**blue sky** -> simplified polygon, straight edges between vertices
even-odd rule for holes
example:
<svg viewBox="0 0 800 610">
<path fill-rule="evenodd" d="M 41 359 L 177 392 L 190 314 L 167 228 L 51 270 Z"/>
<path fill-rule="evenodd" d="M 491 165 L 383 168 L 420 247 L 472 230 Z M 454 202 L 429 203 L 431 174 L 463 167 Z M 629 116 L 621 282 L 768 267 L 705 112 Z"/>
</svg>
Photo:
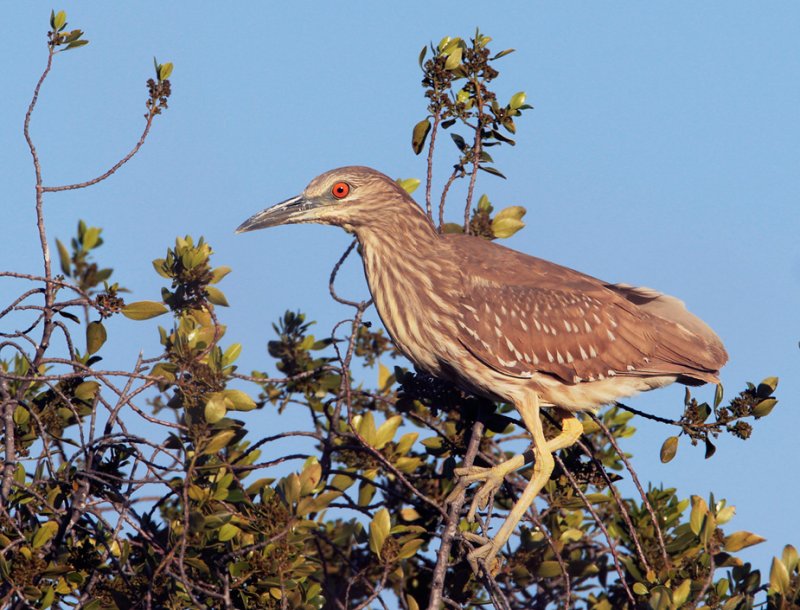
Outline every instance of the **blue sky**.
<svg viewBox="0 0 800 610">
<path fill-rule="evenodd" d="M 330 267 L 350 240 L 343 232 L 322 226 L 286 227 L 239 237 L 232 230 L 253 212 L 297 193 L 318 173 L 340 165 L 365 163 L 395 177 L 424 177 L 424 160 L 410 151 L 411 127 L 426 115 L 416 56 L 423 45 L 446 35 L 468 37 L 477 27 L 494 38 L 494 49 L 517 48 L 501 62 L 500 98 L 524 89 L 535 108 L 518 122 L 518 145 L 494 156 L 507 181 L 482 174 L 477 188 L 499 206 L 524 205 L 527 227 L 506 244 L 608 280 L 651 286 L 681 298 L 720 333 L 732 357 L 721 377 L 730 394 L 768 375 L 780 375 L 779 405 L 746 442 L 725 438 L 711 461 L 683 440 L 676 460 L 660 465 L 657 449 L 672 430 L 639 420 L 639 433 L 626 446 L 642 479 L 677 486 L 682 495 L 715 493 L 738 507 L 736 519 L 726 527 L 757 532 L 769 540 L 743 554 L 764 570 L 786 542 L 800 544 L 796 514 L 800 499 L 797 470 L 800 261 L 797 244 L 800 221 L 800 4 L 784 2 L 561 3 L 444 3 L 118 3 L 62 2 L 71 26 L 85 29 L 90 46 L 58 56 L 32 125 L 48 185 L 80 181 L 102 172 L 132 147 L 143 126 L 145 80 L 151 76 L 153 55 L 175 64 L 170 110 L 157 122 L 142 153 L 112 179 L 88 190 L 47 196 L 46 215 L 50 239 L 71 237 L 79 217 L 105 230 L 101 258 L 138 299 L 156 299 L 162 282 L 149 265 L 180 234 L 204 235 L 216 249 L 215 262 L 235 268 L 221 285 L 233 307 L 221 314 L 228 327 L 227 340 L 243 342 L 242 369 L 265 368 L 272 321 L 287 308 L 304 308 L 322 335 L 351 312 L 331 302 L 326 292 Z M 46 58 L 45 36 L 51 4 L 26 1 L 7 14 L 0 103 L 0 171 L 3 180 L 2 269 L 40 271 L 34 220 L 32 166 L 22 138 L 22 117 Z M 105 359 L 109 365 L 130 366 L 141 348 L 155 354 L 158 342 L 150 326 L 119 319 L 109 324 L 113 342 L 127 349 Z M 635 406 L 669 417 L 680 416 L 683 389 L 674 387 L 636 399 Z M 339 293 L 358 299 L 368 295 L 359 265 L 351 261 L 344 270 Z M 266 411 L 249 414 L 249 429 L 264 434 L 280 425 Z M 0 283 L 0 302 L 7 303 L 18 285 Z M 446 172 L 450 143 L 443 141 L 438 169 Z M 697 395 L 710 401 L 714 391 L 703 387 Z M 459 215 L 455 191 L 450 217 Z"/>
</svg>

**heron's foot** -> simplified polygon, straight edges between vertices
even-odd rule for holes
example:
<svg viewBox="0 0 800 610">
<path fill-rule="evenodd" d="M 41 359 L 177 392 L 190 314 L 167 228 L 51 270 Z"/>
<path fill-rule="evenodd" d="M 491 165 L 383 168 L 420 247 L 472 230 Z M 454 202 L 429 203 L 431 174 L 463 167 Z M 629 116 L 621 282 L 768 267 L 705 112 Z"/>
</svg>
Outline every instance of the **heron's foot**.
<svg viewBox="0 0 800 610">
<path fill-rule="evenodd" d="M 476 481 L 483 481 L 483 485 L 478 490 L 475 494 L 467 515 L 468 522 L 473 522 L 477 511 L 485 509 L 493 500 L 495 495 L 504 482 L 505 476 L 508 472 L 507 468 L 498 465 L 490 468 L 485 467 L 473 466 L 462 468 L 456 468 L 454 472 L 459 478 L 459 488 Z"/>
<path fill-rule="evenodd" d="M 494 541 L 490 541 L 486 543 L 470 552 L 467 556 L 468 561 L 474 574 L 481 575 L 481 569 L 484 569 L 489 575 L 494 576 L 498 573 L 500 566 L 500 562 L 497 556 L 500 549 L 496 547 Z"/>
</svg>

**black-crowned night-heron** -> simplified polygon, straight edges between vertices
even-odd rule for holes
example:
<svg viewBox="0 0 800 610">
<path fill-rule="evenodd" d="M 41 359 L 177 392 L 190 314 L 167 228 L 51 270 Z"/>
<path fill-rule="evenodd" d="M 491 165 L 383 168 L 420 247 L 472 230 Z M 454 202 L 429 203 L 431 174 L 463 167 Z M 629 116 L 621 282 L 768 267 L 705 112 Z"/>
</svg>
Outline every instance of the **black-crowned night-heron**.
<svg viewBox="0 0 800 610">
<path fill-rule="evenodd" d="M 607 283 L 568 268 L 515 251 L 477 237 L 440 233 L 410 196 L 388 176 L 367 167 L 346 167 L 329 171 L 311 181 L 302 194 L 255 214 L 238 228 L 239 233 L 288 223 L 319 223 L 339 226 L 355 234 L 360 244 L 366 278 L 381 319 L 399 350 L 421 369 L 479 395 L 515 405 L 533 439 L 534 468 L 532 478 L 493 539 L 469 553 L 472 565 L 483 559 L 490 565 L 551 475 L 554 464 L 552 453 L 575 443 L 583 428 L 572 412 L 590 411 L 624 397 L 676 382 L 692 385 L 715 382 L 728 356 L 720 340 L 706 324 L 687 310 L 681 301 L 648 288 Z M 456 471 L 467 482 L 484 481 L 471 504 L 469 516 L 484 507 L 506 475 L 526 463 L 521 454 L 491 468 L 473 467 Z M 544 435 L 539 410 L 541 406 L 554 407 L 563 431 L 549 441 Z"/>
</svg>

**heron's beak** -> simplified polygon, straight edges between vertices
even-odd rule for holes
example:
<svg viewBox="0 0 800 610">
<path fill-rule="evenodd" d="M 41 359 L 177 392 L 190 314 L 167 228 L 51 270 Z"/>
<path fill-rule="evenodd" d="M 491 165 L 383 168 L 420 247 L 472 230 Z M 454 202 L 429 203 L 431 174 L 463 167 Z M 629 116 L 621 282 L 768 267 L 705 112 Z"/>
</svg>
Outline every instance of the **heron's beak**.
<svg viewBox="0 0 800 610">
<path fill-rule="evenodd" d="M 286 224 L 313 222 L 315 218 L 314 210 L 320 205 L 312 200 L 306 199 L 303 195 L 299 195 L 257 213 L 244 222 L 236 229 L 236 233 L 241 233 Z"/>
</svg>

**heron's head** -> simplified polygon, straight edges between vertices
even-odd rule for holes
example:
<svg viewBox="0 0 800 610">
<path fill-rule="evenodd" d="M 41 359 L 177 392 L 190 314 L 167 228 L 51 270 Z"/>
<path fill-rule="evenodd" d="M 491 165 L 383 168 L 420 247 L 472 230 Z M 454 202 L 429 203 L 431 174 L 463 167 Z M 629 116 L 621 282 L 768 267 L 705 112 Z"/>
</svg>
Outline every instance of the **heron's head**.
<svg viewBox="0 0 800 610">
<path fill-rule="evenodd" d="M 301 194 L 256 213 L 237 228 L 239 233 L 285 224 L 314 223 L 340 226 L 350 231 L 366 225 L 385 224 L 390 221 L 393 215 L 408 209 L 409 204 L 414 208 L 419 209 L 406 192 L 389 177 L 373 169 L 359 166 L 348 166 L 329 171 L 312 180 Z"/>
</svg>

